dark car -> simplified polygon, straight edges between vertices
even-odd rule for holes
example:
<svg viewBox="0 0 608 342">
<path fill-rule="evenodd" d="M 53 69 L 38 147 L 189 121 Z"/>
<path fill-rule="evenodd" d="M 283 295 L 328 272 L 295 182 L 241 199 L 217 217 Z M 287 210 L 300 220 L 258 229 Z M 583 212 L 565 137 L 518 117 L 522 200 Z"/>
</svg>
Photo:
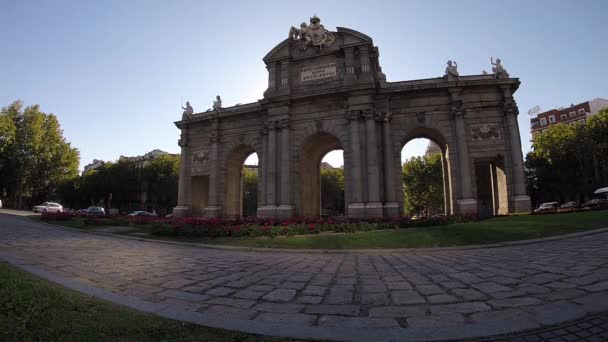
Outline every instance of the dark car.
<svg viewBox="0 0 608 342">
<path fill-rule="evenodd" d="M 105 210 L 103 207 L 91 206 L 85 210 L 85 214 L 93 216 L 104 216 L 105 214 Z"/>
<path fill-rule="evenodd" d="M 557 211 L 559 204 L 558 202 L 548 202 L 541 204 L 538 208 L 534 210 L 534 213 L 538 213 L 555 212 Z"/>
<path fill-rule="evenodd" d="M 599 198 L 595 198 L 593 199 L 588 201 L 584 203 L 583 203 L 582 207 L 587 209 L 606 208 L 608 207 L 608 201 L 607 199 Z"/>
</svg>

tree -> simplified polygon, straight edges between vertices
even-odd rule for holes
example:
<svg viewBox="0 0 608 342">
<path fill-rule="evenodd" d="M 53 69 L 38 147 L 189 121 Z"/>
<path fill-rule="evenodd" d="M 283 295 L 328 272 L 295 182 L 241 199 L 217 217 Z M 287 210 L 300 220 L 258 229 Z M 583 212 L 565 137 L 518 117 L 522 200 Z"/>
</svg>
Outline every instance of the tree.
<svg viewBox="0 0 608 342">
<path fill-rule="evenodd" d="M 528 181 L 528 187 L 533 203 L 537 204 L 549 201 L 567 201 L 571 200 L 582 201 L 590 197 L 594 189 L 608 185 L 608 108 L 587 119 L 587 124 L 566 125 L 562 124 L 551 125 L 540 134 L 536 135 L 533 140 L 532 151 L 527 154 L 525 162 L 525 168 Z"/>
<path fill-rule="evenodd" d="M 65 180 L 76 177 L 78 173 L 79 157 L 78 149 L 72 148 L 63 136 L 63 132 L 55 115 L 41 112 L 38 105 L 29 106 L 24 109 L 21 101 L 16 101 L 0 110 L 0 188 L 14 205 L 19 208 L 23 207 L 26 203 L 30 204 L 48 199 L 51 196 L 55 196 L 58 185 Z"/>
<path fill-rule="evenodd" d="M 321 200 L 322 210 L 329 216 L 343 215 L 345 211 L 344 210 L 344 167 L 342 166 L 338 168 L 328 168 L 322 167 L 320 172 L 321 192 Z"/>
<path fill-rule="evenodd" d="M 178 185 L 180 156 L 170 155 L 162 155 L 152 161 L 143 167 L 141 176 L 142 182 L 142 190 L 147 192 L 148 201 L 155 203 L 157 207 L 161 208 L 161 211 L 167 212 L 177 205 Z"/>
<path fill-rule="evenodd" d="M 248 167 L 244 166 L 242 171 L 243 183 L 243 216 L 256 216 L 257 212 L 258 186 L 258 170 L 253 168 Z"/>
<path fill-rule="evenodd" d="M 404 210 L 408 214 L 442 212 L 444 197 L 441 154 L 435 154 L 430 156 L 426 156 L 414 157 L 405 161 L 403 165 L 403 173 L 402 177 L 404 190 Z"/>
</svg>

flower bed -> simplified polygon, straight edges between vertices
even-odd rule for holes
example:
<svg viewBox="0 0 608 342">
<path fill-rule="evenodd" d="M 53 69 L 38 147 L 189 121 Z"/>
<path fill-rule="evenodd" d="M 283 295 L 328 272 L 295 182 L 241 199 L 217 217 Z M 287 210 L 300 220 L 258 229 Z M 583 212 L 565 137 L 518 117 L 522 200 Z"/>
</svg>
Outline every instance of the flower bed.
<svg viewBox="0 0 608 342">
<path fill-rule="evenodd" d="M 151 216 L 143 216 L 135 217 L 122 215 L 102 216 L 90 216 L 68 213 L 60 213 L 54 214 L 44 213 L 41 218 L 46 221 L 68 220 L 74 217 L 85 217 L 84 224 L 89 225 L 120 226 L 138 225 L 147 228 L 152 235 L 167 236 L 215 237 L 267 236 L 271 237 L 316 234 L 323 232 L 350 233 L 377 230 L 434 226 L 473 221 L 478 219 L 477 215 L 449 216 L 442 216 L 413 220 L 408 217 L 380 218 L 353 218 L 343 217 L 322 219 L 300 218 L 294 218 L 282 220 L 267 218 L 221 219 L 217 218 L 191 218 L 169 219 Z"/>
</svg>

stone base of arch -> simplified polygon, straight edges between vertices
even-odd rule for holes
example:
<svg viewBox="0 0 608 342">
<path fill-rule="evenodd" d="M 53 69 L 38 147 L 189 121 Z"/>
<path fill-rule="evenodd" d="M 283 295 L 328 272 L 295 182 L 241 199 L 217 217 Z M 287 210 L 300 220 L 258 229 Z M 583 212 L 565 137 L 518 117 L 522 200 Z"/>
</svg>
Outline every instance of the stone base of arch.
<svg viewBox="0 0 608 342">
<path fill-rule="evenodd" d="M 212 218 L 221 217 L 222 215 L 222 207 L 220 206 L 210 206 L 205 208 L 205 217 Z"/>
<path fill-rule="evenodd" d="M 179 218 L 187 217 L 190 216 L 190 210 L 191 210 L 189 206 L 176 206 L 173 210 L 174 217 Z"/>
<path fill-rule="evenodd" d="M 521 195 L 519 196 L 514 196 L 511 198 L 512 206 L 513 209 L 512 212 L 519 213 L 523 213 L 530 212 L 531 210 L 531 204 L 530 197 L 527 195 Z"/>
<path fill-rule="evenodd" d="M 400 212 L 399 211 L 399 203 L 395 202 L 389 202 L 383 204 L 383 216 L 386 217 L 394 217 L 399 216 Z"/>
<path fill-rule="evenodd" d="M 365 205 L 364 203 L 351 203 L 347 205 L 347 212 L 349 217 L 354 217 L 358 218 L 366 216 Z"/>
<path fill-rule="evenodd" d="M 477 213 L 477 200 L 473 199 L 459 199 L 458 201 L 457 199 L 458 213 L 460 214 Z"/>
</svg>

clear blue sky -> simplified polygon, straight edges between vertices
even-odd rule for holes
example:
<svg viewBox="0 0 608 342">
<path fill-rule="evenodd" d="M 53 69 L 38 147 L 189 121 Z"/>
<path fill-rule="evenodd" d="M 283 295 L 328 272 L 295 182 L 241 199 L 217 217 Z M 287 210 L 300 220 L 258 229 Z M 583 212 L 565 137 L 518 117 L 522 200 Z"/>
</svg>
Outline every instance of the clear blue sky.
<svg viewBox="0 0 608 342">
<path fill-rule="evenodd" d="M 381 54 L 380 61 L 389 82 L 442 76 L 447 59 L 457 60 L 461 75 L 477 74 L 490 69 L 489 56 L 500 57 L 512 77 L 520 77 L 522 84 L 515 96 L 521 111 L 519 120 L 524 152 L 530 148 L 528 109 L 536 105 L 549 109 L 608 95 L 608 27 L 606 23 L 608 1 L 466 1 L 275 1 L 271 2 L 251 1 L 60 1 L 0 0 L 0 107 L 20 98 L 26 105 L 40 104 L 42 111 L 56 113 L 63 127 L 65 136 L 81 153 L 81 167 L 94 159 L 115 160 L 121 155 L 140 155 L 156 148 L 176 153 L 179 132 L 172 122 L 180 118 L 182 101 L 190 100 L 196 112 L 209 108 L 215 95 L 220 94 L 226 106 L 260 99 L 268 81 L 262 57 L 286 37 L 290 27 L 300 23 L 316 13 L 329 31 L 340 25 L 371 35 Z M 412 154 L 420 154 L 425 146 L 420 144 Z"/>
</svg>

